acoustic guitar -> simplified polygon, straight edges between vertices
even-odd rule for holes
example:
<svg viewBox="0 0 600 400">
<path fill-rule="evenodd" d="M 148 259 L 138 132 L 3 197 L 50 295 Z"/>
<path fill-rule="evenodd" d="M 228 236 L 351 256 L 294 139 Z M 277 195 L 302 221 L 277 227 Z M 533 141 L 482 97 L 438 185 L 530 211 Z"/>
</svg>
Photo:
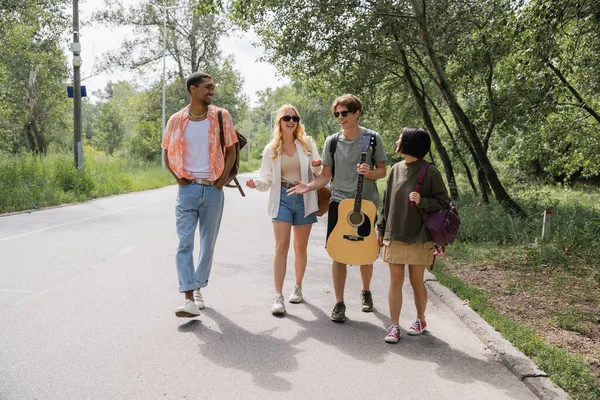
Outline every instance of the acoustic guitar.
<svg viewBox="0 0 600 400">
<path fill-rule="evenodd" d="M 372 264 L 379 254 L 379 248 L 374 227 L 376 215 L 376 206 L 372 201 L 362 199 L 364 175 L 358 174 L 355 199 L 343 199 L 339 204 L 338 213 L 338 220 L 327 241 L 327 250 L 332 259 L 343 264 L 363 265 Z M 368 133 L 363 133 L 361 144 L 361 157 L 360 164 L 364 163 L 372 140 L 375 140 L 375 135 Z"/>
</svg>

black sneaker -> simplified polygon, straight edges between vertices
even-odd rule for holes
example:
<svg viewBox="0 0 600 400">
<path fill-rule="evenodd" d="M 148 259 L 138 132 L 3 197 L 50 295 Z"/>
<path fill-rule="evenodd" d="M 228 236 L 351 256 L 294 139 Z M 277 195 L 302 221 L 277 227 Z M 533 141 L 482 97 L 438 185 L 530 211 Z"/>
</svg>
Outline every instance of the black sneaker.
<svg viewBox="0 0 600 400">
<path fill-rule="evenodd" d="M 366 312 L 371 312 L 373 309 L 373 302 L 372 295 L 370 291 L 361 291 L 361 311 Z"/>
<path fill-rule="evenodd" d="M 344 322 L 346 318 L 345 317 L 346 306 L 343 302 L 339 302 L 335 304 L 335 305 L 331 315 L 331 320 L 337 322 Z"/>
</svg>

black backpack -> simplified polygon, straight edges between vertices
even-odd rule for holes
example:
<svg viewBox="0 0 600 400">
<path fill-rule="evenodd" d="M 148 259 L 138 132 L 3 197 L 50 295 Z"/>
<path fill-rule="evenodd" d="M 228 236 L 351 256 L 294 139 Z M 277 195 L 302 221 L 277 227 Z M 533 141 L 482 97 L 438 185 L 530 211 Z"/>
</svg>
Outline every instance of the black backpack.
<svg viewBox="0 0 600 400">
<path fill-rule="evenodd" d="M 239 169 L 240 157 L 240 150 L 245 147 L 247 143 L 247 139 L 236 130 L 238 142 L 234 144 L 235 160 L 231 170 L 225 184 L 226 187 L 234 188 L 238 188 L 242 196 L 245 197 L 245 194 L 241 186 L 236 177 L 238 173 Z M 222 112 L 220 109 L 218 112 L 218 117 L 220 132 L 220 140 L 223 154 L 225 154 L 225 141 L 223 127 L 222 116 Z M 233 180 L 234 184 L 231 183 Z"/>
<path fill-rule="evenodd" d="M 335 172 L 335 162 L 334 155 L 336 151 L 339 138 L 342 132 L 337 132 L 339 133 L 334 134 L 330 143 L 329 150 L 333 161 L 332 164 L 332 175 L 331 180 L 333 181 L 334 176 Z M 372 131 L 365 129 L 364 134 L 369 134 L 371 137 L 371 145 L 372 151 L 371 158 L 372 166 L 375 167 L 375 152 L 377 143 L 375 134 Z"/>
</svg>

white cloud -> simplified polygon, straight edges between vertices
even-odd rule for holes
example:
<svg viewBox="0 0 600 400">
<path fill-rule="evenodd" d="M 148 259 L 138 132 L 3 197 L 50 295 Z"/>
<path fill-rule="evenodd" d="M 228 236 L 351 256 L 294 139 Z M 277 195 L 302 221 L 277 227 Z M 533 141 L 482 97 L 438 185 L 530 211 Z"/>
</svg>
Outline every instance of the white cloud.
<svg viewBox="0 0 600 400">
<path fill-rule="evenodd" d="M 236 69 L 241 73 L 244 79 L 244 92 L 248 95 L 251 100 L 251 105 L 255 105 L 256 99 L 256 92 L 263 90 L 269 87 L 280 87 L 290 82 L 286 77 L 277 76 L 277 72 L 274 66 L 268 63 L 257 61 L 263 55 L 264 49 L 262 46 L 254 47 L 259 40 L 253 31 L 247 33 L 233 33 L 230 37 L 221 39 L 221 49 L 226 54 L 233 54 L 235 58 Z"/>
</svg>

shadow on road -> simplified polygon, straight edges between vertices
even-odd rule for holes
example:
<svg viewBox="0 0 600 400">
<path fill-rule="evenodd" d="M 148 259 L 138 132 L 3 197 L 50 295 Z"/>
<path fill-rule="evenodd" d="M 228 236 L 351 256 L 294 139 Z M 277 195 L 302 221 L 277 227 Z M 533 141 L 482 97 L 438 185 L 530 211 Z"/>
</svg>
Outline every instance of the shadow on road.
<svg viewBox="0 0 600 400">
<path fill-rule="evenodd" d="M 202 312 L 217 323 L 219 331 L 205 326 L 198 320 L 192 320 L 178 327 L 179 332 L 190 332 L 195 334 L 201 342 L 199 349 L 200 354 L 216 364 L 225 368 L 243 371 L 252 375 L 254 384 L 267 390 L 279 392 L 288 392 L 292 390 L 292 382 L 278 375 L 283 372 L 293 372 L 299 370 L 296 355 L 303 350 L 294 347 L 309 339 L 316 340 L 358 360 L 374 364 L 383 364 L 388 355 L 397 354 L 408 362 L 412 360 L 419 363 L 433 363 L 437 365 L 436 373 L 444 379 L 460 384 L 478 381 L 494 386 L 507 393 L 510 398 L 522 398 L 522 388 L 514 387 L 506 388 L 506 374 L 498 374 L 499 368 L 504 368 L 490 355 L 485 359 L 475 358 L 464 352 L 453 348 L 430 332 L 421 336 L 411 337 L 403 329 L 401 341 L 395 345 L 384 343 L 385 327 L 388 317 L 375 310 L 372 314 L 382 323 L 376 324 L 348 319 L 344 324 L 332 322 L 324 311 L 305 301 L 302 305 L 314 315 L 315 319 L 307 320 L 291 314 L 286 314 L 286 318 L 303 328 L 297 335 L 288 341 L 271 336 L 277 327 L 265 332 L 254 333 L 243 328 L 213 309 L 206 308 Z"/>
<path fill-rule="evenodd" d="M 297 334 L 288 344 L 296 345 L 308 339 L 317 340 L 329 346 L 336 348 L 343 353 L 359 360 L 374 363 L 383 363 L 385 357 L 391 353 L 397 354 L 409 360 L 433 363 L 437 364 L 437 374 L 443 378 L 461 384 L 477 381 L 483 382 L 505 390 L 513 398 L 520 398 L 523 393 L 519 388 L 506 388 L 506 379 L 497 376 L 498 368 L 504 368 L 491 355 L 484 359 L 475 358 L 462 351 L 451 348 L 448 344 L 427 330 L 423 336 L 409 336 L 403 328 L 402 337 L 398 344 L 387 344 L 383 339 L 385 335 L 385 324 L 389 322 L 389 318 L 376 310 L 372 313 L 382 322 L 380 326 L 365 322 L 348 319 L 345 323 L 334 323 L 324 311 L 305 301 L 303 305 L 317 318 L 313 320 L 306 320 L 294 315 L 287 315 L 287 317 L 305 329 Z"/>
<path fill-rule="evenodd" d="M 241 370 L 251 374 L 256 385 L 267 390 L 287 392 L 292 390 L 292 382 L 275 374 L 283 372 L 292 372 L 297 370 L 298 366 L 295 355 L 300 352 L 284 340 L 271 336 L 272 330 L 260 333 L 254 333 L 244 329 L 213 309 L 205 308 L 202 313 L 217 323 L 221 333 L 202 325 L 201 321 L 194 319 L 178 327 L 179 332 L 190 332 L 195 334 L 203 343 L 199 345 L 200 355 L 225 368 Z"/>
</svg>

